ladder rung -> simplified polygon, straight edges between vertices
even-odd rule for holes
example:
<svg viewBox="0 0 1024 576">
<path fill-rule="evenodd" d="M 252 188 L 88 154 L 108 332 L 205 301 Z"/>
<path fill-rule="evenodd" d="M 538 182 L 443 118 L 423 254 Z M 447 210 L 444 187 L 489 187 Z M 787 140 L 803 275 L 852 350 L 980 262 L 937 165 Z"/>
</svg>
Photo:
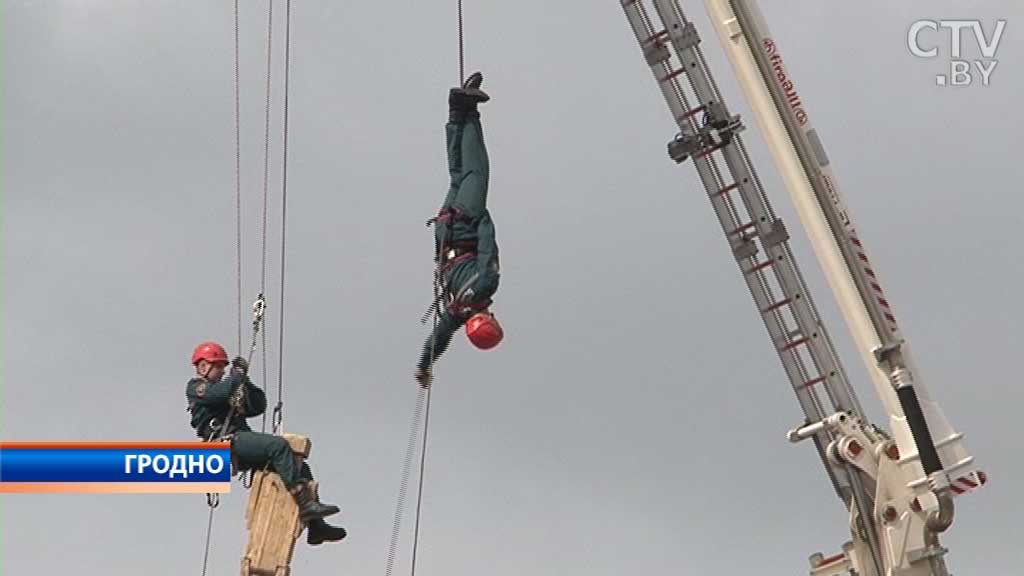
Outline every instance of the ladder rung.
<svg viewBox="0 0 1024 576">
<path fill-rule="evenodd" d="M 775 259 L 770 259 L 753 266 L 749 271 L 748 269 L 747 274 L 751 274 L 765 268 L 771 266 L 775 263 Z"/>
<path fill-rule="evenodd" d="M 643 44 L 660 41 L 662 39 L 668 36 L 668 30 L 662 30 L 662 31 L 654 34 L 649 37 L 643 41 Z"/>
<path fill-rule="evenodd" d="M 684 67 L 679 69 L 671 72 L 667 75 L 661 78 L 660 78 L 659 82 L 665 82 L 682 74 L 687 71 Z"/>
<path fill-rule="evenodd" d="M 718 191 L 710 196 L 714 197 L 727 193 L 738 188 L 740 186 L 735 183 L 722 189 Z"/>
<path fill-rule="evenodd" d="M 762 313 L 767 313 L 782 307 L 789 304 L 792 300 L 791 298 L 787 298 L 783 300 L 769 306 L 762 311 Z"/>
<path fill-rule="evenodd" d="M 678 117 L 677 121 L 685 120 L 698 113 L 706 110 L 706 106 L 704 105 L 699 106 L 699 107 L 692 109 Z"/>
<path fill-rule="evenodd" d="M 731 231 L 728 235 L 735 235 L 743 232 L 749 229 L 756 227 L 756 222 L 751 222 L 741 226 Z"/>
<path fill-rule="evenodd" d="M 803 337 L 795 341 L 791 342 L 782 348 L 781 351 L 786 351 L 796 347 L 807 342 L 809 338 Z"/>
<path fill-rule="evenodd" d="M 845 558 L 845 554 L 842 553 L 826 558 L 825 558 L 819 562 L 816 566 L 816 568 L 820 568 L 829 564 L 835 563 Z"/>
<path fill-rule="evenodd" d="M 715 152 L 724 147 L 724 144 L 718 144 L 696 155 L 695 154 L 695 158 L 701 158 Z"/>
<path fill-rule="evenodd" d="M 805 382 L 800 386 L 803 388 L 807 388 L 815 385 L 825 381 L 827 379 L 823 376 Z"/>
</svg>

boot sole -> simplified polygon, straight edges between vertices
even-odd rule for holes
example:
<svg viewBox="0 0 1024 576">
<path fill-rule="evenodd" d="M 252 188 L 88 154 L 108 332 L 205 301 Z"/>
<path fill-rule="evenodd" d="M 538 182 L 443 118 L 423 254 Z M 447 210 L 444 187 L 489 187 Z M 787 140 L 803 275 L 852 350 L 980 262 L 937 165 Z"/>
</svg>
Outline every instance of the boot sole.
<svg viewBox="0 0 1024 576">
<path fill-rule="evenodd" d="M 343 540 L 347 537 L 347 532 L 339 538 L 335 540 L 331 540 L 324 538 L 319 538 L 311 539 L 307 538 L 307 543 L 312 546 L 316 546 L 322 544 L 326 542 L 337 542 Z"/>
</svg>

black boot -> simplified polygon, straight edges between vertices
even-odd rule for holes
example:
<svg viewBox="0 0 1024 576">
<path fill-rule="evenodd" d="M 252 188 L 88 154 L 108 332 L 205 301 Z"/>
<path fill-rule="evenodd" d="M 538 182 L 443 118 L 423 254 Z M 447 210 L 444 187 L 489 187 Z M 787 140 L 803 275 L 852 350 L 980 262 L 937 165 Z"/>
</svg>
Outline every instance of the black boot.
<svg viewBox="0 0 1024 576">
<path fill-rule="evenodd" d="M 292 494 L 295 499 L 299 509 L 300 516 L 303 522 L 309 522 L 314 519 L 321 518 L 340 512 L 339 507 L 332 505 L 325 505 L 318 502 L 311 492 L 307 483 L 303 483 L 298 485 L 292 490 Z"/>
<path fill-rule="evenodd" d="M 481 72 L 475 72 L 466 79 L 461 87 L 454 88 L 450 90 L 448 101 L 450 110 L 450 120 L 455 121 L 461 121 L 468 117 L 478 117 L 477 104 L 489 101 L 490 96 L 479 88 L 483 79 Z"/>
<path fill-rule="evenodd" d="M 333 526 L 327 523 L 321 518 L 315 518 L 309 522 L 307 530 L 307 543 L 310 545 L 318 545 L 324 542 L 330 542 L 339 541 L 345 538 L 347 534 L 345 528 Z"/>
<path fill-rule="evenodd" d="M 481 72 L 478 71 L 471 74 L 462 84 L 462 88 L 468 90 L 479 90 L 481 85 L 482 85 L 483 77 Z M 482 94 L 484 93 L 481 91 L 479 92 Z"/>
</svg>

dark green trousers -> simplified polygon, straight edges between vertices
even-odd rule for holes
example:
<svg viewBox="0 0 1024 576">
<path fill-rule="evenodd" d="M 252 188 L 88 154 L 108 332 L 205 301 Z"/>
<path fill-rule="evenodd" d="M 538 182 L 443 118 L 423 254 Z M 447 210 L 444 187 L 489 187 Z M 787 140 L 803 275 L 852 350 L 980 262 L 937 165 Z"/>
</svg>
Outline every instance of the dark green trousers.
<svg viewBox="0 0 1024 576">
<path fill-rule="evenodd" d="M 286 487 L 291 488 L 302 481 L 312 480 L 312 474 L 308 465 L 304 461 L 300 467 L 296 466 L 295 456 L 286 440 L 279 436 L 249 431 L 241 431 L 236 433 L 231 445 L 232 453 L 235 457 L 240 470 L 261 469 L 268 466 L 280 476 Z"/>
</svg>

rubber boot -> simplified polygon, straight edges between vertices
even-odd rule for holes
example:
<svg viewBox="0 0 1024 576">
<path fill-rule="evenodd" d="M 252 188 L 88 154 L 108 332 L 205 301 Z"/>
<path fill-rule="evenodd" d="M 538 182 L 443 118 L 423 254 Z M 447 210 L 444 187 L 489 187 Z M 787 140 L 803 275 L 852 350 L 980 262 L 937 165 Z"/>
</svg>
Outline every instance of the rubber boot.
<svg viewBox="0 0 1024 576">
<path fill-rule="evenodd" d="M 320 504 L 310 491 L 308 484 L 302 483 L 293 488 L 291 492 L 298 506 L 301 520 L 308 523 L 314 519 L 326 517 L 341 511 L 337 506 Z"/>
<path fill-rule="evenodd" d="M 346 537 L 347 533 L 344 528 L 333 526 L 327 523 L 321 518 L 315 518 L 308 523 L 307 534 L 307 543 L 314 546 L 326 542 L 340 541 Z"/>
</svg>

